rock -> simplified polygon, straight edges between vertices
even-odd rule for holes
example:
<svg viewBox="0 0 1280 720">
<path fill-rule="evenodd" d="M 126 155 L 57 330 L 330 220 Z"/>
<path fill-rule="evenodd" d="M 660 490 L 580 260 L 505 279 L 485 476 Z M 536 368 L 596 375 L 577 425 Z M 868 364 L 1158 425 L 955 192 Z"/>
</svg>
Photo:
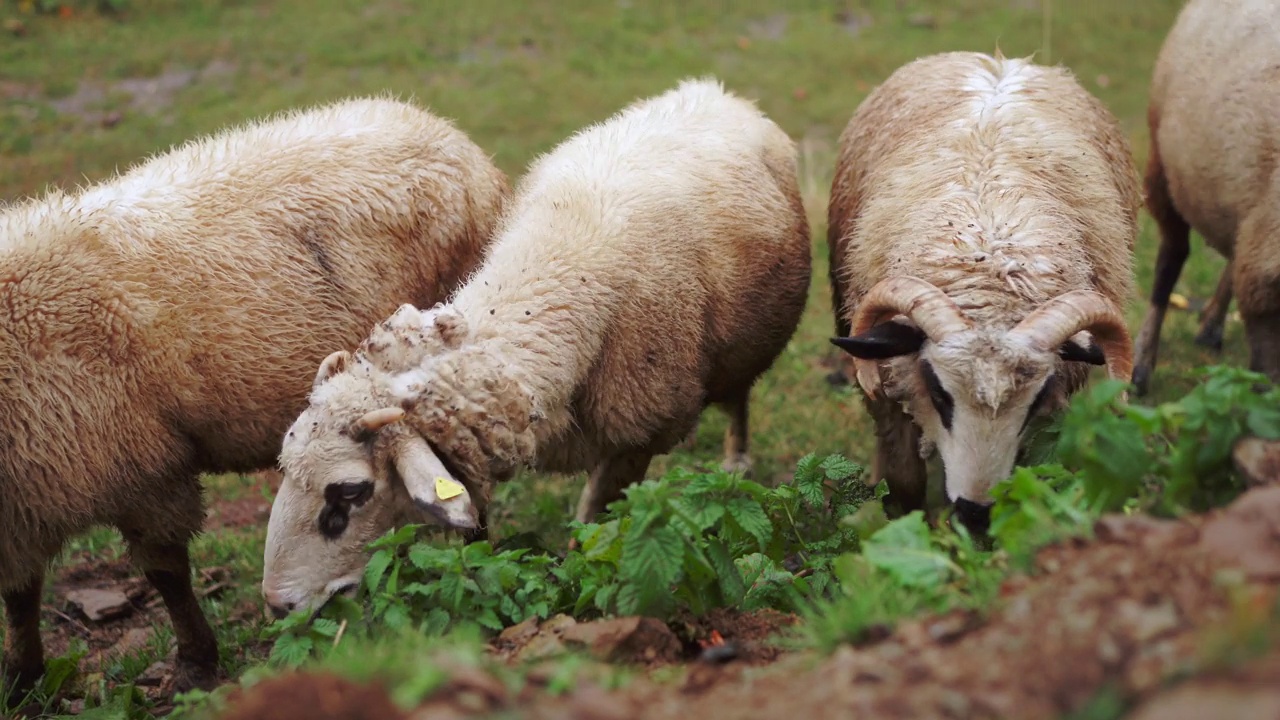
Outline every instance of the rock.
<svg viewBox="0 0 1280 720">
<path fill-rule="evenodd" d="M 1247 484 L 1254 486 L 1280 483 L 1280 440 L 1266 440 L 1256 437 L 1248 437 L 1238 441 L 1233 448 L 1232 456 L 1234 467 Z"/>
<path fill-rule="evenodd" d="M 1215 720 L 1249 720 L 1280 717 L 1280 685 L 1273 687 L 1239 688 L 1226 683 L 1192 682 L 1161 694 L 1140 706 L 1132 713 L 1127 716 L 1127 720 L 1202 720 L 1208 718 Z"/>
<path fill-rule="evenodd" d="M 522 646 L 539 632 L 539 619 L 534 615 L 517 624 L 503 629 L 498 638 L 499 643 L 515 647 Z"/>
<path fill-rule="evenodd" d="M 1280 484 L 1251 490 L 1235 500 L 1225 511 L 1216 515 L 1203 526 L 1199 545 L 1218 561 L 1241 569 L 1254 581 L 1280 581 Z"/>
<path fill-rule="evenodd" d="M 66 599 L 71 606 L 83 613 L 88 620 L 95 622 L 103 622 L 126 617 L 133 612 L 133 607 L 127 595 L 118 589 L 91 589 L 72 590 L 66 594 Z"/>
<path fill-rule="evenodd" d="M 1116 617 L 1135 642 L 1143 644 L 1179 628 L 1181 623 L 1177 607 L 1172 600 L 1166 599 L 1155 605 L 1144 605 L 1127 598 L 1119 601 L 1115 608 Z"/>
<path fill-rule="evenodd" d="M 666 624 L 654 618 L 642 617 L 628 617 L 578 624 L 567 628 L 560 634 L 567 647 L 585 647 L 594 657 L 609 662 L 652 662 L 658 660 L 675 663 L 680 657 L 683 646 Z"/>
<path fill-rule="evenodd" d="M 119 657 L 136 652 L 146 647 L 153 637 L 153 630 L 149 627 L 131 629 L 110 649 L 109 654 Z"/>
</svg>

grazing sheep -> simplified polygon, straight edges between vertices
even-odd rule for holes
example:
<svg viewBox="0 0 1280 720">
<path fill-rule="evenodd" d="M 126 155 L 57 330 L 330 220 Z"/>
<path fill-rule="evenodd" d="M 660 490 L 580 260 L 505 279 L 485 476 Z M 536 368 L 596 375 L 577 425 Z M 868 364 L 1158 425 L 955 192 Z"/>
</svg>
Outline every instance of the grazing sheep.
<svg viewBox="0 0 1280 720">
<path fill-rule="evenodd" d="M 354 355 L 336 351 L 319 369 L 310 405 L 286 436 L 280 457 L 285 480 L 272 508 L 265 554 L 263 593 L 277 613 L 316 606 L 359 582 L 367 542 L 404 520 L 433 519 L 453 528 L 481 528 L 492 485 L 524 466 L 559 472 L 591 471 L 576 517 L 587 521 L 644 475 L 652 456 L 668 451 L 685 437 L 709 402 L 734 408 L 728 460 L 738 465 L 746 452 L 746 408 L 750 387 L 784 349 L 800 320 L 810 276 L 808 227 L 798 188 L 795 143 L 751 103 L 731 95 L 715 80 L 688 80 L 662 95 L 635 103 L 605 122 L 582 130 L 533 164 L 506 211 L 485 264 L 447 305 L 422 312 L 407 305 L 373 331 Z"/>
<path fill-rule="evenodd" d="M 4 646 L 4 679 L 25 687 L 44 671 L 38 613 L 45 567 L 69 538 L 98 523 L 116 526 L 169 610 L 178 643 L 178 687 L 205 686 L 214 677 L 218 659 L 217 643 L 192 590 L 187 544 L 205 519 L 198 472 L 247 472 L 275 463 L 284 431 L 305 405 L 314 367 L 332 346 L 359 341 L 369 326 L 406 301 L 430 303 L 444 299 L 478 265 L 509 190 L 505 177 L 462 132 L 419 108 L 388 99 L 348 101 L 255 123 L 184 145 L 73 195 L 57 192 L 0 209 L 0 524 L 0 584 L 9 624 Z"/>
<path fill-rule="evenodd" d="M 1221 348 L 1221 320 L 1234 292 L 1250 349 L 1250 368 L 1280 383 L 1280 172 L 1280 5 L 1272 0 L 1192 0 L 1183 7 L 1158 56 L 1152 80 L 1148 115 L 1151 143 L 1146 176 L 1147 207 L 1157 223 L 1161 237 L 1149 310 L 1138 335 L 1134 380 L 1137 392 L 1147 393 L 1156 362 L 1160 331 L 1171 293 L 1189 253 L 1189 230 L 1196 229 L 1210 246 L 1230 260 L 1204 318 L 1198 343 Z"/>
<path fill-rule="evenodd" d="M 842 134 L 829 211 L 830 260 L 838 337 L 833 342 L 851 355 L 879 440 L 872 477 L 886 479 L 898 510 L 924 507 L 927 458 L 936 447 L 945 469 L 946 494 L 970 528 L 985 529 L 991 486 L 1011 473 L 1025 428 L 1032 417 L 1059 407 L 1086 379 L 1089 364 L 1106 364 L 1112 377 L 1129 379 L 1131 348 L 1120 308 L 1132 292 L 1131 258 L 1139 201 L 1137 176 L 1127 144 L 1112 115 L 1062 68 L 1038 66 L 1023 60 L 960 52 L 927 56 L 901 67 L 865 99 Z"/>
</svg>

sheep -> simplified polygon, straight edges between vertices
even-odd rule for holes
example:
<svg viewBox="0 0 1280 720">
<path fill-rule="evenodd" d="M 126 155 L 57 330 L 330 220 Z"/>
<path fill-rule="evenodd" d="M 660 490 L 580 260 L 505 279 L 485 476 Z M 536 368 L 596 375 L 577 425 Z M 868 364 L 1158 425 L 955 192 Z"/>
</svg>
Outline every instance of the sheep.
<svg viewBox="0 0 1280 720">
<path fill-rule="evenodd" d="M 358 342 L 370 325 L 406 301 L 433 303 L 446 298 L 479 263 L 510 189 L 506 177 L 463 132 L 420 108 L 388 98 L 355 99 L 274 116 L 190 142 L 142 162 L 123 174 L 69 194 L 59 191 L 6 206 L 0 213 L 0 530 L 0 588 L 8 617 L 2 680 L 23 689 L 44 672 L 38 613 L 45 567 L 69 538 L 96 524 L 115 525 L 166 604 L 177 638 L 176 688 L 207 687 L 215 678 L 219 648 L 191 587 L 187 544 L 205 520 L 198 472 L 246 472 L 275 464 L 283 432 L 306 404 L 312 370 L 334 344 Z"/>
<path fill-rule="evenodd" d="M 1280 157 L 1280 73 L 1280 6 L 1270 0 L 1192 0 L 1184 6 L 1158 54 L 1151 84 L 1148 117 L 1150 148 L 1145 180 L 1146 204 L 1161 233 L 1149 308 L 1138 335 L 1134 379 L 1136 392 L 1146 394 L 1156 362 L 1161 327 L 1171 292 L 1189 254 L 1189 230 L 1196 229 L 1210 246 L 1229 260 L 1212 301 L 1206 309 L 1197 343 L 1221 349 L 1221 317 L 1234 293 L 1245 328 L 1251 368 L 1280 383 L 1280 177 L 1275 170 Z"/>
<path fill-rule="evenodd" d="M 849 355 L 876 429 L 877 445 L 871 480 L 887 480 L 891 513 L 924 508 L 928 460 L 936 449 L 942 460 L 946 494 L 958 520 L 976 533 L 986 531 L 992 486 L 1011 473 L 1024 431 L 1033 418 L 1059 408 L 1086 380 L 1090 364 L 1106 365 L 1110 376 L 1128 381 L 1132 347 L 1120 309 L 1133 291 L 1132 255 L 1139 198 L 1137 173 L 1127 143 L 1113 116 L 1077 83 L 1068 70 L 978 53 L 954 52 L 922 57 L 899 68 L 859 106 L 840 138 L 828 214 L 830 263 L 837 336 L 831 342 Z"/>
<path fill-rule="evenodd" d="M 374 330 L 353 353 L 339 349 L 320 365 L 309 405 L 286 435 L 279 460 L 285 478 L 271 509 L 264 555 L 263 594 L 275 614 L 315 608 L 358 585 L 371 539 L 404 522 L 431 522 L 482 536 L 492 486 L 525 466 L 552 472 L 591 471 L 575 516 L 586 522 L 643 477 L 652 457 L 668 451 L 686 436 L 707 404 L 727 404 L 732 413 L 727 462 L 738 467 L 747 453 L 747 404 L 751 386 L 787 346 L 806 304 L 811 265 L 808 225 L 799 190 L 795 143 L 753 104 L 726 91 L 717 80 L 686 79 L 667 92 L 631 104 L 606 121 L 581 130 L 534 163 L 520 182 L 483 266 L 446 304 L 423 311 L 408 304 Z"/>
</svg>

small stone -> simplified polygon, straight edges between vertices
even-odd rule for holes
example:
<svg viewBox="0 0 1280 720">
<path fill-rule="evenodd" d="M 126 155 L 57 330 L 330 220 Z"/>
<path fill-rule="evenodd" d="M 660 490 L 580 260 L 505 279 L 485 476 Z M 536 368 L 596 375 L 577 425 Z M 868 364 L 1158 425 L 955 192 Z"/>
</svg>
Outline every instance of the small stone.
<svg viewBox="0 0 1280 720">
<path fill-rule="evenodd" d="M 1128 630 L 1130 636 L 1137 644 L 1144 644 L 1169 632 L 1178 628 L 1181 624 L 1179 612 L 1175 604 L 1167 599 L 1153 606 L 1145 606 L 1129 599 L 1125 599 L 1116 604 L 1115 611 L 1120 626 Z"/>
<path fill-rule="evenodd" d="M 1280 440 L 1266 440 L 1256 437 L 1247 437 L 1237 442 L 1233 449 L 1232 456 L 1234 467 L 1248 485 L 1255 486 L 1280 483 Z"/>
<path fill-rule="evenodd" d="M 515 647 L 521 646 L 539 632 L 539 619 L 534 615 L 517 624 L 503 629 L 498 637 L 498 642 Z"/>
<path fill-rule="evenodd" d="M 130 629 L 111 649 L 110 653 L 118 657 L 133 653 L 145 648 L 152 638 L 153 630 L 148 627 Z"/>
<path fill-rule="evenodd" d="M 133 612 L 133 606 L 125 593 L 117 589 L 83 589 L 71 591 L 66 594 L 66 600 L 76 609 L 83 613 L 88 620 L 95 622 L 103 622 L 126 617 Z"/>
<path fill-rule="evenodd" d="M 564 630 L 562 637 L 566 645 L 585 647 L 595 657 L 610 662 L 642 660 L 647 661 L 661 660 L 668 661 L 678 660 L 682 651 L 682 645 L 666 624 L 654 618 L 644 617 L 627 617 L 579 624 Z"/>
<path fill-rule="evenodd" d="M 119 124 L 123 117 L 121 112 L 117 111 L 111 111 L 104 114 L 100 122 L 101 126 L 106 129 L 110 129 Z"/>
</svg>

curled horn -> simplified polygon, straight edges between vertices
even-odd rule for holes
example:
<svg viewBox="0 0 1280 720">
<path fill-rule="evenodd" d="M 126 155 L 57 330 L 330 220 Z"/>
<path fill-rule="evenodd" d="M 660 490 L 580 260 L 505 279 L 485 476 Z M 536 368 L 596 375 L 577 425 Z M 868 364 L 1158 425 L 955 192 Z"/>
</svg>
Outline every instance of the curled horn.
<svg viewBox="0 0 1280 720">
<path fill-rule="evenodd" d="M 972 324 L 960 311 L 956 304 L 937 287 L 921 279 L 909 276 L 894 276 L 881 281 L 871 288 L 863 298 L 853 319 L 851 335 L 857 336 L 896 314 L 901 314 L 907 317 L 935 342 L 952 333 L 970 328 Z"/>
<path fill-rule="evenodd" d="M 1023 319 L 1011 333 L 1027 339 L 1033 347 L 1046 352 L 1054 352 L 1079 331 L 1088 331 L 1104 354 L 1109 375 L 1114 379 L 1126 381 L 1131 379 L 1133 360 L 1133 347 L 1126 324 L 1118 309 L 1110 300 L 1092 290 L 1075 290 L 1063 294 L 1045 303 Z"/>
<path fill-rule="evenodd" d="M 972 327 L 971 321 L 964 317 L 955 303 L 938 288 L 927 281 L 911 276 L 894 276 L 878 282 L 864 295 L 851 324 L 851 335 L 856 336 L 897 314 L 905 315 L 934 342 L 945 336 Z M 860 386 L 872 397 L 880 397 L 880 380 L 878 364 L 875 360 L 854 359 L 856 377 Z"/>
</svg>

